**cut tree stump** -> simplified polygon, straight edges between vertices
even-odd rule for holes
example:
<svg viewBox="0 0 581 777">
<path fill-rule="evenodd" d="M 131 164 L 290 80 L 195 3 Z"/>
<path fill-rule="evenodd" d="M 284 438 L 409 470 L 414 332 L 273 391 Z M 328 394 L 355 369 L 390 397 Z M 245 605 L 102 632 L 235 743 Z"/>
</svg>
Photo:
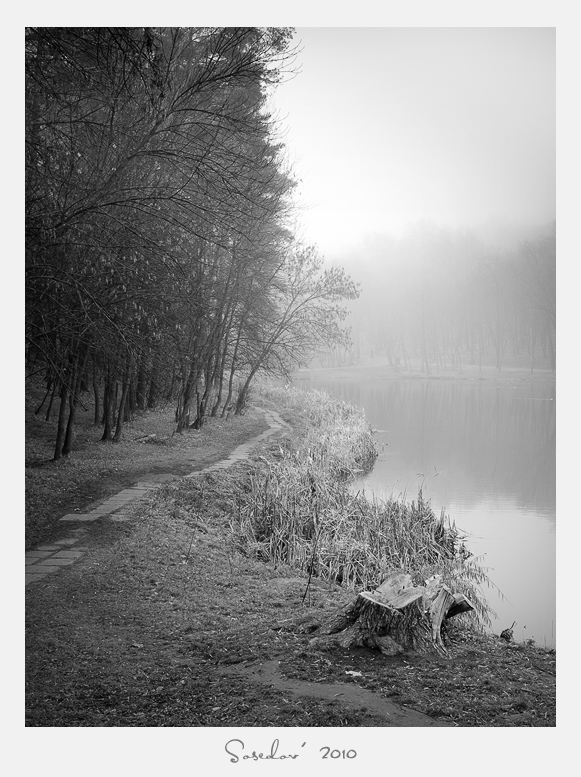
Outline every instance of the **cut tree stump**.
<svg viewBox="0 0 581 777">
<path fill-rule="evenodd" d="M 401 572 L 392 575 L 373 591 L 364 591 L 358 594 L 354 601 L 337 612 L 329 622 L 319 630 L 319 635 L 312 640 L 312 644 L 332 643 L 345 647 L 356 646 L 374 648 L 387 655 L 395 655 L 409 649 L 420 651 L 435 650 L 441 653 L 446 653 L 441 634 L 442 623 L 446 619 L 475 608 L 464 595 L 452 592 L 437 575 L 428 579 L 424 585 L 414 586 L 409 574 Z"/>
</svg>

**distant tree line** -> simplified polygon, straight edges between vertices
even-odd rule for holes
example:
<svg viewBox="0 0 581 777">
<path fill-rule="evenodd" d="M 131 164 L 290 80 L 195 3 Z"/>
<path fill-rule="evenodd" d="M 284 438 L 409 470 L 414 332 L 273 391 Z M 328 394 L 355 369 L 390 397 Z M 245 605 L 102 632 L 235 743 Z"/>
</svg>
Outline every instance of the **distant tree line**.
<svg viewBox="0 0 581 777">
<path fill-rule="evenodd" d="M 94 394 L 94 422 L 103 426 L 102 440 L 119 440 L 125 422 L 136 412 L 155 407 L 160 401 L 175 402 L 176 431 L 202 426 L 205 417 L 243 411 L 251 381 L 260 369 L 282 374 L 322 344 L 345 343 L 342 301 L 356 297 L 356 287 L 341 269 L 325 269 L 316 249 L 300 245 L 286 226 L 294 182 L 284 163 L 283 149 L 265 102 L 292 60 L 291 29 L 280 28 L 31 28 L 26 30 L 26 358 L 28 373 L 46 378 L 46 396 L 38 409 L 48 419 L 58 406 L 54 459 L 69 454 L 73 442 L 76 410 L 88 390 Z"/>
<path fill-rule="evenodd" d="M 355 360 L 364 352 L 386 356 L 394 370 L 409 370 L 413 366 L 428 374 L 443 368 L 460 368 L 466 363 L 481 365 L 485 359 L 500 371 L 508 360 L 518 359 L 532 370 L 542 364 L 556 370 L 556 228 L 554 223 L 528 237 L 515 242 L 515 248 L 501 251 L 469 231 L 454 231 L 427 225 L 419 226 L 401 238 L 383 238 L 360 249 L 355 276 L 362 286 L 361 300 L 351 304 L 352 348 L 341 358 Z M 342 355 L 336 350 L 334 354 L 335 362 Z"/>
</svg>

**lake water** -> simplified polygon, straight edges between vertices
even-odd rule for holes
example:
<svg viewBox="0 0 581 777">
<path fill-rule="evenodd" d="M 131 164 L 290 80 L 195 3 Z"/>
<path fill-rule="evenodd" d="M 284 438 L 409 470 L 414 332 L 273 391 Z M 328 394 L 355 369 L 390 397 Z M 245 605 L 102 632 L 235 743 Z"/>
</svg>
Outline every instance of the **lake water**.
<svg viewBox="0 0 581 777">
<path fill-rule="evenodd" d="M 555 497 L 555 381 L 452 379 L 437 380 L 364 378 L 348 379 L 303 378 L 299 375 L 294 381 L 297 386 L 322 389 L 344 401 L 362 406 L 376 432 L 381 453 L 371 474 L 355 485 L 380 498 L 403 495 L 415 500 L 420 485 L 437 515 L 442 507 L 467 536 L 467 545 L 487 569 L 488 576 L 502 592 L 504 599 L 493 589 L 483 591 L 498 617 L 492 619 L 495 634 L 515 622 L 514 635 L 518 642 L 532 637 L 539 646 L 555 646 L 556 562 Z"/>
</svg>

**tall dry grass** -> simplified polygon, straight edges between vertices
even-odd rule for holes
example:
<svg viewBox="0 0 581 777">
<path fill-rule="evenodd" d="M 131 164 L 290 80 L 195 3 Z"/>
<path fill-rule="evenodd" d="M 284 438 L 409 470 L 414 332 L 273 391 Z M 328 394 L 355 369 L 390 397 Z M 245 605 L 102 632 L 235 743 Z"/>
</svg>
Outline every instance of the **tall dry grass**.
<svg viewBox="0 0 581 777">
<path fill-rule="evenodd" d="M 284 389 L 263 389 L 262 393 L 280 406 L 306 417 L 308 423 L 304 434 L 291 444 L 283 445 L 250 474 L 248 482 L 238 495 L 232 529 L 240 546 L 266 561 L 286 564 L 323 579 L 336 582 L 353 589 L 374 589 L 392 572 L 402 570 L 411 574 L 415 583 L 439 573 L 451 588 L 469 596 L 482 623 L 489 623 L 489 610 L 480 588 L 489 582 L 485 572 L 467 550 L 462 535 L 444 512 L 436 516 L 420 490 L 417 499 L 409 502 L 401 498 L 370 502 L 365 496 L 350 492 L 349 480 L 372 467 L 377 454 L 372 431 L 361 409 L 335 400 L 322 391 L 307 392 L 288 387 Z"/>
<path fill-rule="evenodd" d="M 349 480 L 371 469 L 378 455 L 372 430 L 361 408 L 334 399 L 325 392 L 317 390 L 305 391 L 289 386 L 282 388 L 267 386 L 261 387 L 261 395 L 297 416 L 306 418 L 309 423 L 297 443 L 296 454 L 301 460 L 310 461 L 316 467 L 328 471 L 332 477 L 341 480 Z"/>
</svg>

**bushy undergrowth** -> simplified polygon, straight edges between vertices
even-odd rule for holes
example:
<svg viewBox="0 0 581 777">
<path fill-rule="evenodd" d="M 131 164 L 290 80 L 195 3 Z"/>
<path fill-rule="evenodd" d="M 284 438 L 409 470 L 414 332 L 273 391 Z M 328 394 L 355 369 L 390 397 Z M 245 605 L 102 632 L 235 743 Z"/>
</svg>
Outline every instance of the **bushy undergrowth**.
<svg viewBox="0 0 581 777">
<path fill-rule="evenodd" d="M 334 400 L 322 391 L 307 392 L 289 388 L 262 390 L 263 395 L 285 408 L 305 416 L 309 423 L 299 440 L 281 446 L 252 473 L 239 495 L 232 527 L 240 545 L 265 561 L 289 564 L 307 573 L 355 589 L 376 588 L 390 572 L 404 570 L 418 583 L 437 573 L 454 590 L 465 594 L 473 603 L 482 622 L 488 622 L 488 607 L 480 592 L 480 587 L 488 582 L 486 574 L 466 548 L 462 535 L 443 512 L 437 517 L 420 491 L 416 501 L 407 502 L 402 498 L 371 502 L 361 495 L 350 492 L 349 482 L 354 476 L 371 468 L 377 454 L 372 431 L 361 409 Z"/>
<path fill-rule="evenodd" d="M 327 473 L 333 478 L 339 480 L 348 480 L 371 469 L 377 457 L 377 451 L 372 430 L 362 410 L 350 404 L 336 400 L 323 391 L 303 391 L 290 386 L 279 388 L 266 386 L 261 388 L 262 395 L 295 414 L 305 417 L 308 421 L 308 426 L 298 442 L 295 458 Z"/>
</svg>

